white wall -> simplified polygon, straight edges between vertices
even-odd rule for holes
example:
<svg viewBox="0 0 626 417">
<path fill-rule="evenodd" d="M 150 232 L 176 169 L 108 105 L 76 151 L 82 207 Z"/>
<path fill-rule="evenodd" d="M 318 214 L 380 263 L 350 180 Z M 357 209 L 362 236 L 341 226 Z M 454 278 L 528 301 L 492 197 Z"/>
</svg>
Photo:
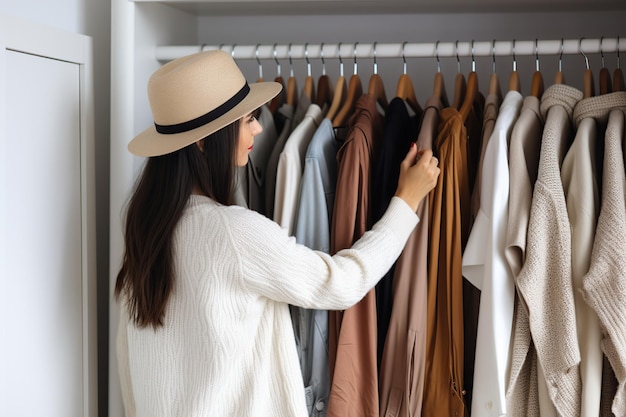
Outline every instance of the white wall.
<svg viewBox="0 0 626 417">
<path fill-rule="evenodd" d="M 108 354 L 108 328 L 109 236 L 109 136 L 110 44 L 110 0 L 0 0 L 0 14 L 14 16 L 36 23 L 75 33 L 79 33 L 92 37 L 94 50 L 93 65 L 94 71 L 96 166 L 96 199 L 98 292 L 99 296 L 98 307 L 99 373 L 99 415 L 107 416 L 108 372 L 107 368 Z"/>
</svg>

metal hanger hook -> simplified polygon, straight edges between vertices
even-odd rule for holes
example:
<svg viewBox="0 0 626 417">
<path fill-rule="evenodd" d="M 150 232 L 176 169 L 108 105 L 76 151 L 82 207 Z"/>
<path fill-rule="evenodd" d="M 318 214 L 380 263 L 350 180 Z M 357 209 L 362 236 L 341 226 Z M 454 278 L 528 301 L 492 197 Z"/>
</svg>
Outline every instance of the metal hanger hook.
<svg viewBox="0 0 626 417">
<path fill-rule="evenodd" d="M 471 45 L 471 49 L 472 67 L 472 72 L 475 72 L 476 68 L 476 65 L 474 53 L 474 41 L 472 38 Z"/>
<path fill-rule="evenodd" d="M 516 41 L 517 40 L 513 39 L 512 44 L 512 53 L 513 61 L 512 63 L 513 67 L 513 71 L 517 71 L 517 65 L 515 51 L 515 47 Z"/>
<path fill-rule="evenodd" d="M 459 41 L 457 39 L 455 42 L 455 52 L 457 61 L 457 65 L 458 73 L 462 72 L 461 71 L 460 65 L 460 61 L 458 51 L 458 45 Z"/>
<path fill-rule="evenodd" d="M 277 77 L 280 77 L 281 75 L 281 65 L 277 58 L 277 43 L 274 43 L 273 48 L 273 53 L 274 59 L 276 63 L 277 67 Z"/>
<path fill-rule="evenodd" d="M 496 73 L 496 60 L 495 47 L 496 41 L 494 38 L 492 41 L 492 69 L 493 73 Z"/>
<path fill-rule="evenodd" d="M 259 48 L 261 44 L 257 44 L 256 47 L 255 52 L 256 60 L 258 64 L 259 78 L 262 79 L 263 77 L 263 71 L 262 64 L 259 58 Z"/>
<path fill-rule="evenodd" d="M 326 75 L 326 69 L 324 55 L 324 42 L 322 42 L 320 46 L 320 57 L 322 64 L 322 75 Z"/>
<path fill-rule="evenodd" d="M 374 74 L 378 74 L 378 70 L 376 56 L 376 48 L 377 42 L 375 41 L 373 45 L 373 72 Z"/>
<path fill-rule="evenodd" d="M 559 72 L 562 72 L 562 59 L 564 47 L 564 40 L 565 39 L 561 38 L 561 45 L 559 59 L 559 64 L 558 69 L 559 67 Z"/>
<path fill-rule="evenodd" d="M 291 51 L 292 43 L 289 43 L 288 46 L 288 57 L 290 68 L 290 77 L 294 77 L 294 73 L 292 61 Z"/>
<path fill-rule="evenodd" d="M 536 70 L 537 72 L 540 71 L 540 66 L 538 50 L 538 40 L 536 37 L 535 42 L 535 46 L 536 64 Z"/>
<path fill-rule="evenodd" d="M 306 42 L 304 48 L 305 58 L 307 66 L 307 76 L 310 77 L 312 76 L 311 65 L 308 55 L 308 42 Z"/>
<path fill-rule="evenodd" d="M 357 40 L 354 45 L 354 65 L 353 72 L 356 76 L 357 72 L 357 46 L 359 42 Z"/>
<path fill-rule="evenodd" d="M 343 77 L 344 75 L 344 66 L 341 54 L 341 48 L 342 42 L 339 42 L 338 47 L 338 52 L 337 50 L 338 57 L 340 64 L 340 76 Z"/>
<path fill-rule="evenodd" d="M 582 49 L 582 41 L 584 38 L 585 37 L 581 37 L 579 41 L 579 48 L 578 46 L 579 51 L 583 56 L 585 59 L 586 69 L 589 70 L 589 63 L 588 58 Z"/>
<path fill-rule="evenodd" d="M 603 51 L 603 41 L 604 37 L 603 35 L 600 39 L 600 48 L 601 62 L 602 68 L 605 68 L 604 56 Z"/>
<path fill-rule="evenodd" d="M 402 44 L 402 51 L 403 69 L 403 74 L 407 74 L 407 64 L 405 54 L 405 46 L 407 42 L 408 41 L 404 41 Z"/>
<path fill-rule="evenodd" d="M 618 35 L 617 38 L 617 67 L 619 70 L 620 66 L 620 57 L 619 53 L 620 51 L 619 40 L 620 40 Z"/>
<path fill-rule="evenodd" d="M 438 50 L 438 46 L 440 42 L 438 39 L 435 44 L 435 54 L 437 65 L 437 72 L 441 72 L 440 62 L 439 57 Z"/>
</svg>

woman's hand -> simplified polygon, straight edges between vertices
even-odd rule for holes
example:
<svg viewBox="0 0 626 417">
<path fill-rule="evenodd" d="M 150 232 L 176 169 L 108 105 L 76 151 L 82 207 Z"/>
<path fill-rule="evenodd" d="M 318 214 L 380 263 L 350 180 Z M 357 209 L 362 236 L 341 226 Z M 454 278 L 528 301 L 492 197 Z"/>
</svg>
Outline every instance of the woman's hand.
<svg viewBox="0 0 626 417">
<path fill-rule="evenodd" d="M 412 143 L 407 155 L 401 163 L 397 189 L 395 195 L 401 198 L 415 211 L 423 198 L 435 187 L 440 171 L 438 165 L 439 161 L 433 155 L 431 150 L 418 150 L 416 144 Z"/>
</svg>

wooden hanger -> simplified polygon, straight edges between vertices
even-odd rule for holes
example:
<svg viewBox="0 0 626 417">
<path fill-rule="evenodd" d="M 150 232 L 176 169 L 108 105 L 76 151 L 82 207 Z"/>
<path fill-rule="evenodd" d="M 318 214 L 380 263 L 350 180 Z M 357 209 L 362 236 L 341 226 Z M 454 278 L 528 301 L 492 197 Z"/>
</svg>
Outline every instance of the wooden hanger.
<svg viewBox="0 0 626 417">
<path fill-rule="evenodd" d="M 274 81 L 278 83 L 282 86 L 281 90 L 278 95 L 274 97 L 271 101 L 269 107 L 273 115 L 286 101 L 286 92 L 285 83 L 281 74 L 281 67 L 280 63 L 277 58 L 276 44 L 274 44 L 274 48 L 273 52 L 275 61 L 277 66 L 277 75 L 274 80 Z"/>
<path fill-rule="evenodd" d="M 583 98 L 595 97 L 594 81 L 593 74 L 589 66 L 589 62 L 587 57 L 582 49 L 582 40 L 585 38 L 581 38 L 579 42 L 579 51 L 585 59 L 586 68 L 584 73 L 583 84 Z"/>
<path fill-rule="evenodd" d="M 517 71 L 517 65 L 515 53 L 515 40 L 514 38 L 512 48 L 513 64 L 513 68 L 509 78 L 509 91 L 516 91 L 521 92 L 521 85 L 519 75 Z"/>
<path fill-rule="evenodd" d="M 386 94 L 383 81 L 377 70 L 376 53 L 376 46 L 377 42 L 374 42 L 373 48 L 374 62 L 373 72 L 369 80 L 368 89 L 367 94 L 375 98 L 378 103 L 384 109 L 386 109 L 388 105 Z"/>
<path fill-rule="evenodd" d="M 536 38 L 535 43 L 536 65 L 536 69 L 533 75 L 531 83 L 531 95 L 540 99 L 544 91 L 544 85 L 543 78 L 542 74 L 540 70 L 538 50 L 538 41 Z"/>
<path fill-rule="evenodd" d="M 495 38 L 492 42 L 492 73 L 490 77 L 488 95 L 496 95 L 501 102 L 502 100 L 502 95 L 498 76 L 496 70 L 495 47 Z"/>
<path fill-rule="evenodd" d="M 358 99 L 363 93 L 362 85 L 360 77 L 357 72 L 356 49 L 358 43 L 355 43 L 354 62 L 354 72 L 349 81 L 346 99 L 336 115 L 333 117 L 332 121 L 333 127 L 340 127 L 345 125 L 354 111 L 355 106 Z"/>
<path fill-rule="evenodd" d="M 339 43 L 338 48 L 338 56 L 340 64 L 340 74 L 336 82 L 333 95 L 331 104 L 329 109 L 326 115 L 326 118 L 332 121 L 339 111 L 343 105 L 345 98 L 347 94 L 346 81 L 344 75 L 344 67 L 340 51 L 341 49 L 341 43 Z"/>
<path fill-rule="evenodd" d="M 435 52 L 437 63 L 437 71 L 434 78 L 433 85 L 433 91 L 432 95 L 439 98 L 443 108 L 449 107 L 449 103 L 445 86 L 445 81 L 441 72 L 440 63 L 438 53 L 438 47 L 439 41 L 437 41 L 435 45 Z"/>
<path fill-rule="evenodd" d="M 326 74 L 326 70 L 323 51 L 324 43 L 322 43 L 321 46 L 320 54 L 322 62 L 322 74 L 318 80 L 318 86 L 317 93 L 315 98 L 315 102 L 320 108 L 324 109 L 325 104 L 330 108 L 333 98 L 332 84 L 331 84 L 329 76 Z"/>
<path fill-rule="evenodd" d="M 396 89 L 396 97 L 403 99 L 410 107 L 415 113 L 420 114 L 422 111 L 421 107 L 418 102 L 415 93 L 412 81 L 411 80 L 407 73 L 407 66 L 404 51 L 404 47 L 407 42 L 405 41 L 402 45 L 403 72 L 399 77 Z"/>
<path fill-rule="evenodd" d="M 600 46 L 601 60 L 602 66 L 599 72 L 599 94 L 602 95 L 607 94 L 612 92 L 611 77 L 610 71 L 606 68 L 604 60 L 603 50 L 602 45 L 603 37 L 601 37 L 600 42 Z"/>
<path fill-rule="evenodd" d="M 451 107 L 459 109 L 464 99 L 466 90 L 466 82 L 465 77 L 462 73 L 460 67 L 460 62 L 458 52 L 458 39 L 456 42 L 456 51 L 457 65 L 458 71 L 455 80 L 455 88 L 454 92 L 453 101 Z"/>
<path fill-rule="evenodd" d="M 288 50 L 288 55 L 290 67 L 290 76 L 287 82 L 287 96 L 286 98 L 287 104 L 294 105 L 294 107 L 297 103 L 298 89 L 297 84 L 297 80 L 294 74 L 292 61 L 291 54 L 291 43 L 289 43 Z"/>
<path fill-rule="evenodd" d="M 315 100 L 315 82 L 312 76 L 311 65 L 308 56 L 308 43 L 305 43 L 305 58 L 307 66 L 307 76 L 305 80 L 303 92 L 313 103 Z"/>
<path fill-rule="evenodd" d="M 466 120 L 470 113 L 474 105 L 474 101 L 478 92 L 478 78 L 477 74 L 475 70 L 475 65 L 473 41 L 472 42 L 472 70 L 468 76 L 466 93 L 460 108 L 459 107 L 459 112 L 463 120 Z"/>
<path fill-rule="evenodd" d="M 560 53 L 559 60 L 558 70 L 555 77 L 555 84 L 565 84 L 565 80 L 563 71 L 562 70 L 562 66 L 563 44 L 563 38 L 561 38 L 561 49 Z"/>
</svg>

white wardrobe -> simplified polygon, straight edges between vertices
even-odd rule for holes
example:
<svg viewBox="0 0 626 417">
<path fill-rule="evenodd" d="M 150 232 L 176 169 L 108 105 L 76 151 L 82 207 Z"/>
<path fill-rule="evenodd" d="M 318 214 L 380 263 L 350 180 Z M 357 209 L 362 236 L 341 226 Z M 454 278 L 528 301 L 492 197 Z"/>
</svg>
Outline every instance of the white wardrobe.
<svg viewBox="0 0 626 417">
<path fill-rule="evenodd" d="M 92 47 L 91 38 L 0 15 L 0 281 L 2 288 L 0 299 L 0 414 L 6 416 L 95 417 L 97 413 L 97 395 L 95 199 L 95 165 L 93 112 Z"/>
<path fill-rule="evenodd" d="M 208 47 L 220 47 L 232 53 L 250 82 L 260 77 L 270 81 L 280 73 L 285 79 L 293 74 L 302 88 L 310 67 L 312 77 L 318 78 L 324 69 L 333 81 L 339 75 L 342 61 L 344 74 L 348 78 L 356 68 L 366 81 L 375 69 L 383 78 L 388 96 L 392 96 L 399 76 L 405 70 L 414 83 L 417 100 L 424 103 L 432 89 L 433 75 L 438 68 L 442 71 L 449 92 L 453 91 L 456 72 L 468 73 L 475 67 L 481 90 L 487 87 L 490 73 L 496 71 L 504 84 L 513 68 L 519 72 L 523 95 L 529 92 L 532 76 L 538 64 L 548 87 L 561 66 L 567 83 L 582 90 L 584 73 L 587 66 L 597 75 L 600 68 L 608 67 L 611 71 L 619 65 L 618 49 L 626 56 L 626 4 L 620 0 L 512 0 L 505 2 L 494 0 L 379 0 L 361 1 L 303 0 L 229 1 L 225 0 L 145 1 L 112 0 L 111 191 L 111 220 L 110 251 L 111 289 L 114 285 L 123 250 L 122 215 L 130 190 L 144 160 L 132 156 L 125 148 L 132 137 L 152 123 L 146 92 L 146 82 L 151 73 L 165 62 L 163 57 L 195 52 Z M 117 306 L 111 297 L 110 321 L 109 416 L 123 416 L 115 355 L 115 336 L 117 325 Z M 529 43 L 561 40 L 567 41 L 568 49 L 561 57 L 558 48 L 529 49 Z M 306 44 L 311 45 L 308 68 L 303 48 Z M 418 44 L 428 44 L 432 53 L 419 52 Z M 410 46 L 403 60 L 401 46 L 405 41 Z M 382 48 L 375 61 L 374 42 Z M 471 51 L 472 40 L 481 45 L 479 50 Z M 493 53 L 488 47 L 498 41 L 498 49 Z M 438 54 L 432 48 L 438 41 L 442 47 Z M 576 41 L 584 47 L 580 51 L 571 43 Z M 526 46 L 515 51 L 515 41 Z M 320 51 L 322 42 L 326 45 L 322 57 Z M 616 42 L 621 35 L 624 42 Z"/>
</svg>

